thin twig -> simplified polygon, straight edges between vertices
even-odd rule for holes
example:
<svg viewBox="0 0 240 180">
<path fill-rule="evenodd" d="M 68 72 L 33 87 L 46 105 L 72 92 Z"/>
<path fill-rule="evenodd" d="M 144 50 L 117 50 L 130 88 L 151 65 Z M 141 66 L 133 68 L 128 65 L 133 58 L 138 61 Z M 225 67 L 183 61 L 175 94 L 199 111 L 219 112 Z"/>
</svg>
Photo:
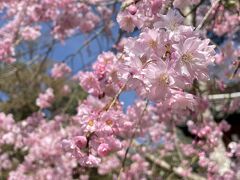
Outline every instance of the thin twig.
<svg viewBox="0 0 240 180">
<path fill-rule="evenodd" d="M 109 103 L 103 108 L 107 111 L 113 107 L 118 99 L 118 98 L 123 91 L 126 87 L 128 82 L 129 82 L 130 79 L 128 79 L 125 83 L 119 90 L 110 103 Z"/>
<path fill-rule="evenodd" d="M 196 30 L 200 30 L 203 26 L 207 20 L 210 15 L 212 11 L 218 4 L 221 0 L 216 0 L 212 5 L 211 7 L 206 14 L 201 22 L 197 27 Z"/>
<path fill-rule="evenodd" d="M 121 168 L 118 175 L 118 180 L 120 180 L 120 176 L 123 171 L 124 171 L 125 165 L 127 158 L 127 156 L 132 145 L 137 131 L 137 126 L 135 126 L 133 133 L 130 139 L 130 142 L 125 152 L 124 157 L 123 159 Z M 140 118 L 138 124 L 139 126 L 141 123 L 141 121 L 143 117 L 145 112 L 147 109 L 147 108 L 149 101 L 146 101 L 145 107 L 144 108 L 140 116 Z"/>
<path fill-rule="evenodd" d="M 98 30 L 92 37 L 85 41 L 81 47 L 74 53 L 66 57 L 63 61 L 64 62 L 68 62 L 68 61 L 73 59 L 75 56 L 81 52 L 81 50 L 87 46 L 95 39 L 103 32 L 104 32 L 105 28 L 105 26 L 104 26 Z"/>
<path fill-rule="evenodd" d="M 230 79 L 233 79 L 236 75 L 240 67 L 240 57 L 239 57 L 237 62 L 237 66 L 235 70 Z"/>
<path fill-rule="evenodd" d="M 183 177 L 184 172 L 185 172 L 184 168 L 180 167 L 173 167 L 165 161 L 163 160 L 161 160 L 150 154 L 143 154 L 143 157 L 144 155 L 146 159 L 150 161 L 159 166 L 159 167 L 168 171 L 172 171 L 175 174 L 180 177 Z M 206 178 L 198 175 L 198 174 L 193 173 L 189 173 L 185 175 L 187 176 L 186 177 L 192 180 L 206 180 Z"/>
</svg>

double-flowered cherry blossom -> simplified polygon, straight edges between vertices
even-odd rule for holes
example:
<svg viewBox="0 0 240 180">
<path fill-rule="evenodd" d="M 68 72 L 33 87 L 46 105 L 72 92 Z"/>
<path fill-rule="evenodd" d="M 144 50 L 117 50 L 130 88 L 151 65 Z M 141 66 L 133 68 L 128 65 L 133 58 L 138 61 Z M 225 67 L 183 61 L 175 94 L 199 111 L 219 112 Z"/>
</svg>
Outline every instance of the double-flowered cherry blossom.
<svg viewBox="0 0 240 180">
<path fill-rule="evenodd" d="M 9 180 L 28 179 L 52 179 L 66 180 L 75 178 L 84 179 L 92 178 L 89 168 L 97 168 L 98 173 L 102 175 L 112 174 L 112 179 L 150 179 L 156 175 L 154 168 L 159 167 L 171 172 L 167 179 L 175 175 L 185 178 L 193 177 L 196 172 L 204 179 L 234 180 L 240 177 L 239 161 L 240 153 L 240 146 L 238 141 L 232 141 L 224 147 L 222 140 L 225 132 L 230 129 L 230 125 L 223 119 L 220 123 L 216 123 L 210 112 L 212 105 L 199 85 L 211 78 L 209 74 L 209 66 L 215 63 L 220 66 L 230 59 L 230 66 L 227 62 L 228 70 L 233 68 L 239 55 L 238 50 L 228 41 L 220 54 L 216 56 L 215 47 L 209 39 L 205 37 L 200 29 L 189 25 L 185 25 L 185 19 L 180 14 L 190 7 L 198 8 L 204 2 L 197 0 L 189 0 L 185 1 L 175 0 L 123 0 L 120 12 L 116 15 L 121 31 L 118 44 L 113 45 L 116 51 L 106 51 L 97 56 L 96 60 L 88 71 L 81 70 L 73 76 L 73 83 L 79 84 L 88 95 L 85 99 L 79 101 L 74 112 L 68 113 L 60 107 L 54 113 L 51 108 L 58 95 L 50 86 L 38 96 L 35 103 L 39 107 L 38 111 L 19 121 L 15 120 L 11 114 L 0 112 L 0 157 L 1 161 L 0 170 L 9 171 Z M 63 42 L 66 38 L 78 33 L 88 34 L 102 25 L 109 33 L 113 11 L 110 6 L 115 6 L 120 2 L 104 0 L 78 1 L 69 0 L 17 1 L 0 1 L 0 9 L 6 11 L 6 23 L 0 30 L 0 61 L 12 64 L 15 60 L 15 49 L 20 41 L 36 41 L 42 36 L 42 23 L 50 23 L 50 34 L 54 40 Z M 218 20 L 210 23 L 214 27 L 213 31 L 219 35 L 234 31 L 240 19 L 232 12 L 226 12 L 223 19 L 232 19 L 232 21 Z M 51 77 L 55 80 L 70 79 L 71 69 L 66 63 L 55 63 L 51 71 Z M 130 105 L 126 107 L 121 100 L 121 94 L 129 90 L 135 91 L 138 98 Z M 60 94 L 69 99 L 68 105 L 73 102 L 72 95 L 75 88 L 65 84 Z M 230 102 L 228 107 L 218 106 L 224 112 L 235 112 L 239 106 L 239 100 Z M 187 129 L 188 138 L 182 140 L 183 128 Z M 219 4 L 220 12 L 226 8 Z M 216 7 L 212 12 L 218 12 Z M 210 13 L 211 18 L 215 13 Z M 164 161 L 170 159 L 168 163 Z"/>
</svg>

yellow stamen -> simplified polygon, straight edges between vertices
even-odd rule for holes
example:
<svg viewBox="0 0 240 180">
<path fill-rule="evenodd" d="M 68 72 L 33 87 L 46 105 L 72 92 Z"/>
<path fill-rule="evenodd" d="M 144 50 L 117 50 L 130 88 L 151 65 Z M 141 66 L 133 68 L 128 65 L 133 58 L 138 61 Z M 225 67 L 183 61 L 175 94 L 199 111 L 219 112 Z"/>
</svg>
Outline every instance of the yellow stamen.
<svg viewBox="0 0 240 180">
<path fill-rule="evenodd" d="M 89 126 L 93 126 L 94 125 L 94 121 L 93 120 L 89 120 L 88 123 Z"/>
<path fill-rule="evenodd" d="M 186 63 L 190 63 L 192 61 L 193 57 L 191 53 L 185 53 L 187 54 L 183 54 L 181 58 L 182 61 Z"/>
<path fill-rule="evenodd" d="M 107 119 L 109 120 L 106 120 L 106 124 L 110 126 L 114 125 L 113 124 L 113 121 L 111 119 Z"/>
<path fill-rule="evenodd" d="M 156 41 L 152 39 L 153 40 L 151 40 L 148 42 L 150 47 L 153 49 L 157 48 L 157 41 Z"/>
<path fill-rule="evenodd" d="M 159 83 L 162 85 L 168 85 L 170 83 L 169 78 L 170 77 L 166 74 L 161 74 L 159 78 Z"/>
</svg>

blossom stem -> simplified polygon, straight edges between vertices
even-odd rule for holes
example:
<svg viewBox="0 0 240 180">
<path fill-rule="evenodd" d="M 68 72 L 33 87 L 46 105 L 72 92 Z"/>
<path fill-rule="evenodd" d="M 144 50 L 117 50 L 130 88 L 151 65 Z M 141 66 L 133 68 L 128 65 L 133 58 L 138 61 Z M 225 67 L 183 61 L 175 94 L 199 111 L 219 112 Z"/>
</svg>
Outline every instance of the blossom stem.
<svg viewBox="0 0 240 180">
<path fill-rule="evenodd" d="M 118 98 L 125 88 L 128 82 L 128 80 L 119 90 L 117 94 L 115 95 L 113 99 L 110 103 L 110 104 L 105 107 L 106 112 L 107 111 L 113 107 L 116 102 Z"/>
</svg>

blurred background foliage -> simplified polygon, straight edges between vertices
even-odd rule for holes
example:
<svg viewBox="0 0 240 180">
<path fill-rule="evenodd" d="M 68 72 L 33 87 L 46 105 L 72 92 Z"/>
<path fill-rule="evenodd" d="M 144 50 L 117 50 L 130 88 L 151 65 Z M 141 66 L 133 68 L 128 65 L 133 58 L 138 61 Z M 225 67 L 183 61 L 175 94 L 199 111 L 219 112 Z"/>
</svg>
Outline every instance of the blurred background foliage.
<svg viewBox="0 0 240 180">
<path fill-rule="evenodd" d="M 16 63 L 10 67 L 2 66 L 0 68 L 0 87 L 2 95 L 0 102 L 0 111 L 13 114 L 16 121 L 19 121 L 24 119 L 39 109 L 36 105 L 36 100 L 39 94 L 44 91 L 47 87 L 51 87 L 54 91 L 55 100 L 52 107 L 48 109 L 48 116 L 50 119 L 53 115 L 62 111 L 66 113 L 73 114 L 76 112 L 76 106 L 78 105 L 78 101 L 83 99 L 86 97 L 86 93 L 83 91 L 79 85 L 75 83 L 69 78 L 53 79 L 49 74 L 49 67 L 53 63 L 49 60 L 39 62 L 29 65 L 25 63 L 20 62 Z M 64 85 L 68 85 L 70 89 L 70 93 L 66 95 L 63 92 Z"/>
</svg>

